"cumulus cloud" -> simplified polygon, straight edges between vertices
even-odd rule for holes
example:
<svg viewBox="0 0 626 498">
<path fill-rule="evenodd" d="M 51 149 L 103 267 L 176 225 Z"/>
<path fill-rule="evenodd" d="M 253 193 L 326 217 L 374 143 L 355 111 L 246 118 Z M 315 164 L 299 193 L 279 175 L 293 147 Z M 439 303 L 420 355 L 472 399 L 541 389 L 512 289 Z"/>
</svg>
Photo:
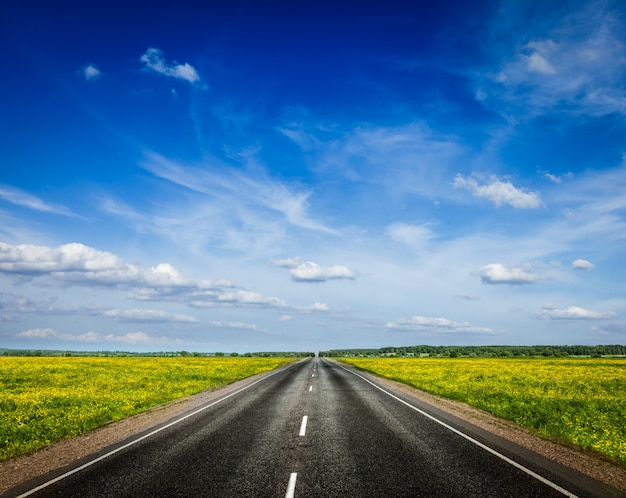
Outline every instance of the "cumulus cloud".
<svg viewBox="0 0 626 498">
<path fill-rule="evenodd" d="M 81 68 L 81 73 L 87 81 L 94 80 L 101 76 L 101 72 L 98 67 L 93 64 L 87 64 Z"/>
<path fill-rule="evenodd" d="M 12 245 L 0 242 L 0 273 L 17 275 L 34 278 L 47 278 L 64 284 L 108 286 L 130 290 L 128 297 L 142 301 L 166 301 L 185 302 L 197 307 L 228 306 L 254 306 L 283 307 L 287 304 L 280 299 L 241 289 L 232 289 L 236 285 L 229 281 L 191 280 L 167 262 L 147 269 L 126 263 L 117 255 L 77 243 L 71 243 L 56 247 L 29 245 Z M 135 311 L 136 318 L 140 312 Z"/>
<path fill-rule="evenodd" d="M 493 334 L 492 329 L 481 327 L 475 327 L 467 322 L 459 322 L 441 317 L 431 317 L 416 315 L 410 318 L 401 318 L 394 322 L 388 322 L 386 325 L 387 328 L 393 330 L 422 331 L 440 333 L 460 333 L 483 334 Z"/>
<path fill-rule="evenodd" d="M 533 273 L 532 266 L 528 264 L 521 267 L 507 267 L 499 263 L 494 263 L 483 266 L 473 274 L 480 277 L 483 283 L 490 284 L 510 284 L 515 285 L 530 284 L 542 279 L 540 275 Z"/>
<path fill-rule="evenodd" d="M 571 263 L 571 267 L 576 270 L 589 270 L 595 268 L 594 264 L 586 260 L 582 259 L 576 259 Z"/>
<path fill-rule="evenodd" d="M 570 306 L 565 309 L 558 309 L 550 305 L 547 305 L 542 308 L 542 311 L 537 314 L 538 317 L 543 318 L 548 318 L 554 320 L 590 320 L 607 319 L 615 317 L 615 313 L 610 311 L 606 312 L 601 312 L 590 310 L 576 306 Z"/>
<path fill-rule="evenodd" d="M 101 285 L 120 285 L 185 286 L 193 284 L 169 264 L 161 264 L 146 270 L 124 262 L 121 258 L 112 253 L 98 250 L 80 243 L 70 243 L 55 247 L 31 245 L 30 244 L 12 245 L 0 242 L 0 272 L 30 276 L 40 276 L 45 275 L 57 280 L 77 283 Z M 210 285 L 207 281 L 201 285 Z"/>
<path fill-rule="evenodd" d="M 229 322 L 216 321 L 208 323 L 209 325 L 217 328 L 226 329 L 251 330 L 254 331 L 259 331 L 261 330 L 257 325 L 241 322 Z"/>
<path fill-rule="evenodd" d="M 292 279 L 297 282 L 323 282 L 334 279 L 348 279 L 353 280 L 357 278 L 358 273 L 344 266 L 338 265 L 323 267 L 311 261 L 307 261 L 307 262 L 299 264 L 289 270 Z"/>
<path fill-rule="evenodd" d="M 295 257 L 297 258 L 291 258 L 276 260 L 272 260 L 271 263 L 273 266 L 285 268 L 295 268 L 301 264 L 301 261 L 299 257 Z"/>
<path fill-rule="evenodd" d="M 17 337 L 22 337 L 32 339 L 54 339 L 68 341 L 91 342 L 96 342 L 101 338 L 96 332 L 88 332 L 84 334 L 76 335 L 64 333 L 60 333 L 53 329 L 49 328 L 35 328 L 37 329 L 32 329 L 16 334 Z"/>
<path fill-rule="evenodd" d="M 459 174 L 457 174 L 454 180 L 454 188 L 468 190 L 474 197 L 486 199 L 498 207 L 506 204 L 518 209 L 531 209 L 540 207 L 542 204 L 541 199 L 539 194 L 535 192 L 527 192 L 522 189 L 518 189 L 511 183 L 507 181 L 502 181 L 494 177 L 491 178 L 489 183 L 480 185 L 475 179 L 470 177 L 466 178 Z"/>
<path fill-rule="evenodd" d="M 140 60 L 144 65 L 146 69 L 171 77 L 188 81 L 190 83 L 195 83 L 200 81 L 200 77 L 194 67 L 187 63 L 180 64 L 175 61 L 169 65 L 163 57 L 163 53 L 160 49 L 151 47 L 141 56 Z"/>
<path fill-rule="evenodd" d="M 307 308 L 312 311 L 318 311 L 325 312 L 330 310 L 329 306 L 326 304 L 317 302 Z"/>
<path fill-rule="evenodd" d="M 196 308 L 210 308 L 218 306 L 225 306 L 236 307 L 240 306 L 263 307 L 271 307 L 282 308 L 287 306 L 286 302 L 280 298 L 264 296 L 256 292 L 243 290 L 234 290 L 232 291 L 211 291 L 195 292 L 190 294 L 190 298 L 189 305 Z"/>
<path fill-rule="evenodd" d="M 162 343 L 179 342 L 176 340 L 172 340 L 165 336 L 157 337 L 151 336 L 143 332 L 140 331 L 136 332 L 132 332 L 122 335 L 109 334 L 104 336 L 103 339 L 108 342 L 113 342 L 130 344 L 151 343 Z"/>
<path fill-rule="evenodd" d="M 117 335 L 113 334 L 103 335 L 90 331 L 83 334 L 74 334 L 62 333 L 50 328 L 35 328 L 16 334 L 17 337 L 32 339 L 48 339 L 64 341 L 69 341 L 88 342 L 92 343 L 102 341 L 118 343 L 134 344 L 145 343 L 158 343 L 175 342 L 166 337 L 153 337 L 143 332 L 133 332 L 122 335 Z"/>
<path fill-rule="evenodd" d="M 159 310 L 145 309 L 134 309 L 124 310 L 110 309 L 102 312 L 103 315 L 109 317 L 122 321 L 157 322 L 169 322 L 192 323 L 196 323 L 199 321 L 195 318 L 187 315 L 179 314 L 169 314 Z"/>
</svg>

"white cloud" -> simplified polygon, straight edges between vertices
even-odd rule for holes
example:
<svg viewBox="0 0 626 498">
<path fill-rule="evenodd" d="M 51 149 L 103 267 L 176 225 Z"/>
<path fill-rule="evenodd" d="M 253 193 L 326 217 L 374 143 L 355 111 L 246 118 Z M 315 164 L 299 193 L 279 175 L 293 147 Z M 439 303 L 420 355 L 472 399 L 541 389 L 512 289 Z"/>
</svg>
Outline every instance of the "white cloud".
<svg viewBox="0 0 626 498">
<path fill-rule="evenodd" d="M 550 305 L 547 305 L 542 308 L 542 311 L 537 314 L 538 317 L 556 320 L 587 320 L 608 319 L 616 316 L 615 312 L 601 312 L 590 310 L 576 306 L 570 306 L 565 309 L 558 309 Z"/>
<path fill-rule="evenodd" d="M 71 217 L 79 218 L 79 217 L 66 208 L 62 206 L 46 203 L 39 198 L 14 187 L 0 184 L 0 198 L 10 203 L 38 211 L 64 215 Z"/>
<path fill-rule="evenodd" d="M 309 307 L 310 310 L 315 311 L 320 311 L 325 312 L 330 310 L 328 309 L 330 309 L 328 305 L 324 303 L 319 303 L 317 302 L 315 303 Z"/>
<path fill-rule="evenodd" d="M 484 334 L 493 334 L 492 329 L 481 327 L 475 327 L 466 322 L 459 322 L 441 317 L 431 317 L 416 315 L 410 318 L 401 318 L 394 322 L 387 322 L 386 328 L 394 330 L 423 331 L 439 333 L 461 333 Z"/>
<path fill-rule="evenodd" d="M 41 273 L 56 274 L 68 272 L 109 272 L 116 271 L 130 273 L 136 273 L 118 257 L 111 253 L 97 250 L 79 243 L 71 243 L 54 248 L 46 246 L 39 246 L 27 244 L 17 245 L 11 245 L 0 242 L 0 271 L 10 273 L 35 274 Z"/>
<path fill-rule="evenodd" d="M 341 265 L 336 265 L 328 267 L 323 267 L 311 261 L 301 262 L 300 258 L 290 258 L 272 261 L 272 265 L 278 267 L 287 268 L 293 280 L 297 282 L 322 282 L 333 279 L 356 279 L 359 273 Z"/>
<path fill-rule="evenodd" d="M 543 278 L 539 275 L 533 273 L 532 266 L 527 264 L 522 267 L 507 267 L 499 263 L 494 263 L 483 266 L 474 273 L 479 276 L 483 283 L 492 284 L 511 284 L 516 285 L 533 283 Z"/>
<path fill-rule="evenodd" d="M 595 115 L 626 112 L 626 91 L 624 85 L 624 71 L 626 67 L 626 46 L 623 41 L 626 31 L 620 13 L 611 12 L 610 2 L 590 2 L 576 3 L 575 8 L 563 14 L 564 6 L 553 12 L 548 8 L 540 18 L 540 24 L 535 24 L 524 18 L 524 28 L 512 29 L 512 24 L 521 20 L 514 17 L 525 9 L 503 8 L 503 16 L 494 19 L 494 31 L 501 30 L 498 24 L 511 32 L 501 34 L 500 44 L 506 52 L 497 54 L 500 58 L 496 70 L 488 74 L 477 92 L 483 102 L 490 99 L 509 117 L 515 119 L 521 116 L 533 116 L 554 110 Z M 514 39 L 522 32 L 526 41 Z M 508 39 L 510 44 L 501 42 Z"/>
<path fill-rule="evenodd" d="M 101 72 L 98 67 L 93 64 L 87 64 L 81 68 L 81 72 L 85 79 L 88 81 L 96 79 L 101 76 Z"/>
<path fill-rule="evenodd" d="M 148 48 L 148 50 L 142 55 L 140 59 L 147 69 L 151 70 L 169 77 L 185 80 L 191 83 L 195 83 L 200 81 L 200 77 L 194 67 L 187 63 L 183 64 L 180 64 L 175 61 L 171 64 L 169 64 L 164 60 L 162 51 L 157 48 Z"/>
<path fill-rule="evenodd" d="M 513 184 L 507 181 L 502 181 L 492 177 L 490 183 L 481 185 L 473 178 L 470 177 L 466 178 L 459 174 L 457 174 L 454 180 L 454 187 L 467 190 L 476 197 L 483 198 L 488 200 L 498 207 L 505 205 L 509 205 L 515 208 L 522 209 L 528 209 L 537 208 L 542 205 L 541 199 L 539 194 L 535 192 L 527 192 L 521 189 L 516 188 Z"/>
<path fill-rule="evenodd" d="M 296 266 L 289 271 L 293 280 L 297 282 L 323 282 L 334 279 L 349 279 L 353 280 L 357 278 L 358 273 L 344 266 L 338 265 L 327 267 L 322 267 L 315 263 L 310 261 L 307 261 Z"/>
<path fill-rule="evenodd" d="M 392 224 L 387 227 L 387 231 L 392 239 L 415 248 L 423 248 L 433 237 L 433 233 L 429 227 L 422 225 L 413 225 L 399 222 Z"/>
<path fill-rule="evenodd" d="M 344 180 L 365 185 L 381 186 L 394 196 L 401 195 L 417 195 L 429 199 L 437 199 L 446 194 L 446 177 L 451 167 L 465 160 L 467 152 L 461 141 L 457 137 L 439 134 L 423 123 L 410 123 L 406 125 L 392 127 L 376 126 L 368 126 L 358 127 L 346 134 L 342 133 L 328 139 L 328 130 L 320 130 L 320 136 L 324 135 L 324 139 L 319 147 L 319 158 L 316 158 L 316 170 L 327 178 Z M 391 167 L 394 174 L 389 174 Z M 339 199 L 344 200 L 343 196 L 339 195 Z"/>
<path fill-rule="evenodd" d="M 212 291 L 198 292 L 190 294 L 190 300 L 189 305 L 196 308 L 212 308 L 218 306 L 228 306 L 237 307 L 241 306 L 264 307 L 271 307 L 282 308 L 288 306 L 285 301 L 276 297 L 266 297 L 256 292 L 243 290 L 237 290 L 235 291 L 219 291 L 221 292 Z"/>
<path fill-rule="evenodd" d="M 254 158 L 246 157 L 242 158 L 250 165 L 247 171 L 231 167 L 216 159 L 208 168 L 206 164 L 194 166 L 184 166 L 154 153 L 147 153 L 147 160 L 140 165 L 153 174 L 206 197 L 201 201 L 217 207 L 229 218 L 238 215 L 242 218 L 238 222 L 247 222 L 249 218 L 255 220 L 263 215 L 265 211 L 281 214 L 291 224 L 297 227 L 329 233 L 337 233 L 332 229 L 309 216 L 309 199 L 312 192 L 282 183 L 269 177 L 264 168 L 257 164 Z M 256 228 L 250 225 L 250 230 Z"/>
<path fill-rule="evenodd" d="M 569 172 L 563 175 L 559 176 L 552 174 L 551 173 L 546 171 L 547 172 L 543 172 L 542 177 L 556 184 L 561 184 L 564 178 L 565 179 L 570 179 L 573 177 L 573 173 Z"/>
<path fill-rule="evenodd" d="M 140 331 L 136 332 L 132 332 L 122 335 L 109 334 L 104 336 L 103 339 L 108 342 L 112 342 L 129 344 L 164 343 L 179 342 L 176 340 L 172 340 L 164 336 L 158 337 L 154 337 Z"/>
<path fill-rule="evenodd" d="M 195 318 L 187 315 L 179 314 L 169 314 L 159 310 L 143 309 L 135 309 L 123 310 L 112 309 L 103 311 L 102 315 L 123 321 L 165 322 L 195 323 L 199 321 Z"/>
<path fill-rule="evenodd" d="M 97 342 L 100 338 L 98 334 L 94 332 L 88 332 L 84 334 L 75 335 L 64 333 L 60 333 L 53 329 L 49 328 L 36 328 L 16 334 L 17 337 L 22 337 L 32 339 L 52 339 L 68 341 L 93 342 Z"/>
<path fill-rule="evenodd" d="M 576 259 L 571 263 L 571 267 L 576 270 L 589 270 L 595 268 L 594 264 L 586 260 L 582 259 Z"/>
<path fill-rule="evenodd" d="M 229 322 L 215 321 L 209 323 L 209 325 L 218 328 L 227 329 L 250 330 L 256 331 L 261 330 L 257 325 L 247 323 L 239 322 Z"/>
<path fill-rule="evenodd" d="M 295 268 L 301 264 L 301 262 L 300 258 L 296 257 L 297 258 L 290 258 L 278 260 L 274 260 L 270 262 L 273 266 L 285 268 Z"/>
<path fill-rule="evenodd" d="M 95 332 L 91 331 L 81 334 L 76 334 L 60 333 L 53 329 L 49 328 L 36 328 L 16 334 L 17 337 L 32 339 L 48 339 L 64 341 L 69 341 L 88 342 L 93 343 L 101 341 L 131 344 L 146 343 L 162 343 L 175 342 L 166 337 L 153 337 L 143 332 L 133 332 L 122 335 L 109 334 L 104 336 Z"/>
<path fill-rule="evenodd" d="M 107 286 L 130 289 L 128 297 L 142 301 L 168 301 L 185 302 L 196 307 L 231 306 L 254 306 L 283 307 L 287 304 L 279 298 L 264 296 L 258 293 L 244 290 L 230 290 L 236 285 L 226 280 L 214 281 L 189 279 L 170 264 L 164 263 L 145 269 L 127 263 L 113 253 L 98 250 L 79 243 L 71 243 L 56 247 L 28 245 L 11 245 L 0 242 L 0 273 L 4 273 L 36 278 L 46 278 L 66 284 Z M 185 319 L 183 315 L 179 315 L 177 321 Z"/>
</svg>

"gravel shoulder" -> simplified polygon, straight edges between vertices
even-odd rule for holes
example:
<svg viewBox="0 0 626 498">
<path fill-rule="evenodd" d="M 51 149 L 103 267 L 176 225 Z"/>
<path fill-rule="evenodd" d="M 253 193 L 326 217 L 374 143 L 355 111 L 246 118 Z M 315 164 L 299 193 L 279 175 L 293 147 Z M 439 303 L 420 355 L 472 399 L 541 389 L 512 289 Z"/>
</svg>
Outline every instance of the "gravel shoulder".
<svg viewBox="0 0 626 498">
<path fill-rule="evenodd" d="M 160 406 L 139 414 L 108 425 L 83 435 L 52 444 L 36 452 L 0 463 L 0 494 L 19 484 L 70 464 L 77 460 L 137 433 L 148 429 L 238 389 L 268 374 L 264 373 L 229 385 L 223 388 L 207 391 Z M 517 424 L 498 418 L 462 403 L 431 395 L 400 383 L 375 377 L 380 383 L 395 389 L 490 432 L 604 483 L 626 492 L 626 467 L 611 462 L 594 453 L 585 451 L 562 442 L 543 439 Z"/>
</svg>

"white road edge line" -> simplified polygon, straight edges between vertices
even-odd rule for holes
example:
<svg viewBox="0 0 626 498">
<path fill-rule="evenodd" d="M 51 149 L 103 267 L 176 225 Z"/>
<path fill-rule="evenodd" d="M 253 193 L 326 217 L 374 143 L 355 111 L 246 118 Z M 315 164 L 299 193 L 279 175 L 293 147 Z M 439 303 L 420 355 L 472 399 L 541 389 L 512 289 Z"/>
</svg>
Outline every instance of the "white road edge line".
<svg viewBox="0 0 626 498">
<path fill-rule="evenodd" d="M 299 433 L 299 436 L 305 436 L 306 434 L 306 429 L 308 418 L 309 417 L 305 415 L 302 420 Z"/>
<path fill-rule="evenodd" d="M 382 388 L 363 376 L 355 372 L 340 365 L 337 366 L 353 374 L 389 396 L 410 408 L 453 432 L 492 454 L 536 479 L 558 491 L 569 498 L 580 498 L 572 493 L 540 475 L 491 448 L 476 440 L 470 436 L 460 431 L 440 420 L 416 407 L 398 397 Z"/>
<path fill-rule="evenodd" d="M 16 497 L 21 498 L 29 496 L 63 479 L 81 471 L 125 449 L 154 435 L 179 423 L 233 396 L 242 392 L 278 373 L 284 369 L 280 369 L 272 372 L 262 378 L 255 381 L 250 384 L 217 400 L 167 424 L 144 435 L 101 456 L 89 461 L 82 465 L 44 483 Z"/>
<path fill-rule="evenodd" d="M 285 498 L 293 498 L 294 496 L 297 477 L 297 473 L 291 473 L 289 479 L 287 491 L 286 490 Z"/>
</svg>

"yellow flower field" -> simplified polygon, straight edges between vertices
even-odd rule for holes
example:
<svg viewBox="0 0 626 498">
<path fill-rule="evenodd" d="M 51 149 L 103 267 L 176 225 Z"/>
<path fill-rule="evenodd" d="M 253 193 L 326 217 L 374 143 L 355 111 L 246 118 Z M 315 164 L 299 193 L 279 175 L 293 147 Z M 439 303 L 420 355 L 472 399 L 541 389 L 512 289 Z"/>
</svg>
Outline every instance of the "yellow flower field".
<svg viewBox="0 0 626 498">
<path fill-rule="evenodd" d="M 16 357 L 1 357 L 0 362 L 0 461 L 33 451 L 55 441 L 80 434 L 98 427 L 108 422 L 117 420 L 163 403 L 208 389 L 222 386 L 294 361 L 292 358 L 266 357 L 236 357 L 160 358 L 130 357 L 126 358 Z"/>
<path fill-rule="evenodd" d="M 533 429 L 543 436 L 560 438 L 586 449 L 591 449 L 622 463 L 626 463 L 626 359 L 495 359 L 399 358 L 342 358 L 341 361 L 353 365 L 359 369 L 390 379 L 399 381 L 430 393 L 464 402 Z"/>
</svg>

